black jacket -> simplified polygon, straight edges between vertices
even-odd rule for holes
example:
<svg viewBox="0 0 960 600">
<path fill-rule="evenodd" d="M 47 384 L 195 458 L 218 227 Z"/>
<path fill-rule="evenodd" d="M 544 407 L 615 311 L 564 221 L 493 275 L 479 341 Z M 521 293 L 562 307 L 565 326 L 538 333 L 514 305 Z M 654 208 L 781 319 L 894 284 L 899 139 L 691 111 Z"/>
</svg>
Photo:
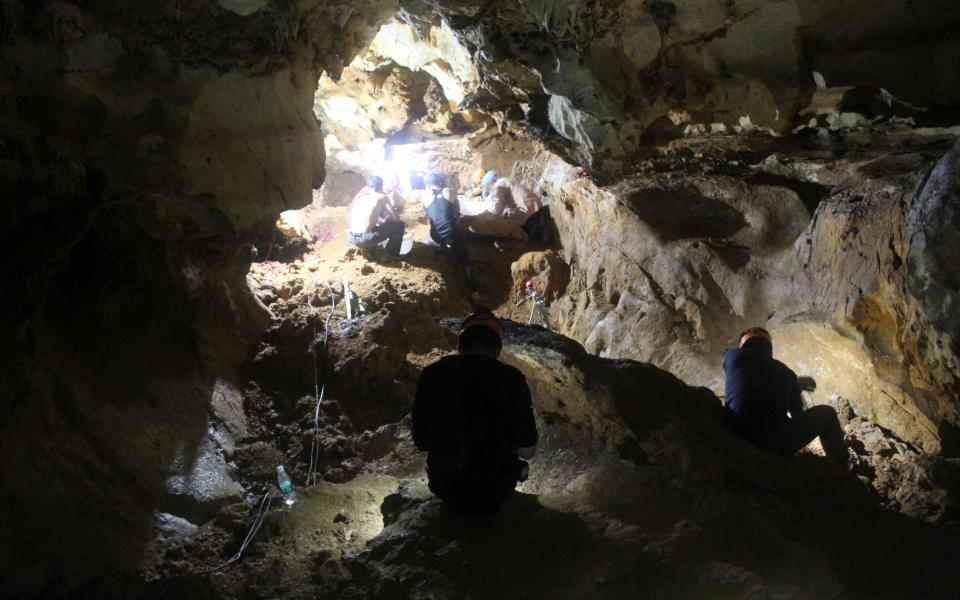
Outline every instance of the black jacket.
<svg viewBox="0 0 960 600">
<path fill-rule="evenodd" d="M 514 473 L 516 462 L 515 449 L 536 445 L 538 438 L 529 389 L 523 375 L 516 369 L 489 357 L 477 355 L 450 355 L 427 367 L 421 374 L 413 409 L 413 439 L 418 449 L 428 452 L 428 472 L 431 478 L 476 479 L 498 478 L 506 472 Z"/>
</svg>

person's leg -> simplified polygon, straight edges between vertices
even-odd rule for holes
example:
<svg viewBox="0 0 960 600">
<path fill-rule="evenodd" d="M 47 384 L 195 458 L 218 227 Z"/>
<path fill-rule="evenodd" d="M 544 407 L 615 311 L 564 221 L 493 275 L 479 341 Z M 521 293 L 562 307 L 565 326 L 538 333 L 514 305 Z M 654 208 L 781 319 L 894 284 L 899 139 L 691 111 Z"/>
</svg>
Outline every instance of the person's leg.
<svg viewBox="0 0 960 600">
<path fill-rule="evenodd" d="M 477 292 L 477 285 L 474 276 L 471 262 L 470 262 L 466 243 L 464 235 L 460 231 L 456 231 L 453 235 L 448 237 L 445 241 L 449 244 L 456 260 L 462 267 L 469 291 L 472 293 Z"/>
<path fill-rule="evenodd" d="M 791 437 L 788 449 L 791 452 L 795 452 L 809 444 L 814 438 L 819 437 L 825 453 L 829 457 L 845 466 L 847 458 L 844 442 L 844 434 L 835 410 L 827 405 L 817 405 L 805 411 L 791 419 Z"/>
<path fill-rule="evenodd" d="M 504 499 L 487 489 L 475 489 L 466 485 L 461 481 L 443 479 L 434 477 L 429 479 L 428 486 L 432 493 L 461 516 L 480 516 L 496 514 Z"/>
<path fill-rule="evenodd" d="M 386 239 L 386 251 L 393 256 L 398 256 L 402 242 L 406 224 L 402 221 L 387 221 L 375 227 L 376 235 L 376 242 L 378 243 Z"/>
<path fill-rule="evenodd" d="M 348 233 L 348 242 L 353 245 L 360 248 L 368 248 L 378 244 L 377 233 L 373 230 L 369 230 L 361 234 Z"/>
</svg>

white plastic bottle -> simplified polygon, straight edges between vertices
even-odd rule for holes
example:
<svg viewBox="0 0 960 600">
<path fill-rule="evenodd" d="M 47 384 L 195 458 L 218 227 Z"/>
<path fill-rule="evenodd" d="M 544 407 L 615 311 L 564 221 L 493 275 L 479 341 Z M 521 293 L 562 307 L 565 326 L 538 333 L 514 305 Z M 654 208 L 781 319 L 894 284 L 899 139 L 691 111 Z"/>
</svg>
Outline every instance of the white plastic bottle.
<svg viewBox="0 0 960 600">
<path fill-rule="evenodd" d="M 289 476 L 281 464 L 277 468 L 278 481 L 279 487 L 283 495 L 285 504 L 289 506 L 294 504 L 296 498 L 292 482 Z"/>
</svg>

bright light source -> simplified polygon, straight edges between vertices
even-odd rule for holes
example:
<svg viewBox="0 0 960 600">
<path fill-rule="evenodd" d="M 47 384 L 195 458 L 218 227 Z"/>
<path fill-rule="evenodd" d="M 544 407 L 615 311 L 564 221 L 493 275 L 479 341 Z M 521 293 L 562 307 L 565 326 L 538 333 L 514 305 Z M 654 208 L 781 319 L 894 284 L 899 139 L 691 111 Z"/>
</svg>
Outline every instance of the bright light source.
<svg viewBox="0 0 960 600">
<path fill-rule="evenodd" d="M 356 101 L 346 96 L 334 96 L 321 102 L 323 109 L 327 116 L 336 122 L 348 125 L 367 118 L 365 113 Z"/>
<path fill-rule="evenodd" d="M 410 191 L 410 184 L 409 177 L 411 170 L 426 171 L 429 166 L 420 155 L 423 144 L 419 143 L 390 145 L 390 159 L 384 161 L 383 166 L 385 177 L 399 181 L 401 189 L 405 191 Z"/>
</svg>

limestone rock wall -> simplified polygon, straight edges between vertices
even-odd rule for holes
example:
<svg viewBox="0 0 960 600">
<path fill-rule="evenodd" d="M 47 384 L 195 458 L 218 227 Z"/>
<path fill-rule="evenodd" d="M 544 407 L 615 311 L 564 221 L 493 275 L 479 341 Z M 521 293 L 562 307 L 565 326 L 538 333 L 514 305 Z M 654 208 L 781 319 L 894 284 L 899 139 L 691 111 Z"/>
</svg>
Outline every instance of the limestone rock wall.
<svg viewBox="0 0 960 600">
<path fill-rule="evenodd" d="M 955 453 L 958 417 L 956 328 L 947 313 L 955 300 L 953 262 L 944 258 L 953 248 L 957 148 L 946 154 L 909 152 L 828 161 L 772 154 L 747 169 L 732 164 L 709 175 L 700 170 L 657 172 L 656 168 L 611 187 L 599 188 L 562 161 L 544 153 L 533 162 L 544 165 L 539 183 L 551 199 L 551 211 L 561 234 L 564 256 L 571 266 L 571 284 L 554 309 L 559 328 L 602 356 L 627 357 L 657 364 L 688 381 L 722 391 L 721 353 L 745 327 L 761 323 L 773 331 L 778 355 L 802 374 L 812 375 L 822 384 L 810 401 L 821 402 L 835 395 L 848 399 L 858 411 L 929 452 Z"/>
<path fill-rule="evenodd" d="M 182 2 L 7 2 L 2 6 L 0 151 L 1 227 L 5 245 L 2 384 L 0 403 L 1 512 L 0 595 L 56 593 L 105 570 L 133 568 L 150 533 L 155 509 L 201 519 L 219 502 L 239 494 L 223 464 L 222 451 L 207 440 L 211 398 L 230 380 L 270 319 L 244 283 L 252 243 L 280 211 L 309 203 L 311 189 L 322 183 L 324 151 L 311 103 L 321 63 L 337 68 L 337 56 L 370 42 L 366 35 L 380 17 L 374 5 L 336 4 L 311 2 L 277 5 L 208 1 Z"/>
<path fill-rule="evenodd" d="M 807 0 L 729 2 L 725 0 L 623 0 L 559 2 L 552 0 L 526 2 L 427 2 L 445 16 L 466 46 L 478 50 L 479 89 L 461 104 L 488 108 L 500 122 L 559 136 L 558 149 L 601 173 L 617 174 L 652 140 L 680 134 L 690 123 L 746 132 L 757 127 L 784 133 L 795 127 L 795 114 L 807 104 L 816 86 L 815 71 L 828 86 L 856 85 L 882 87 L 914 104 L 949 110 L 960 101 L 960 80 L 952 66 L 960 53 L 960 42 L 948 23 L 957 21 L 960 8 L 949 0 L 916 3 Z"/>
</svg>

